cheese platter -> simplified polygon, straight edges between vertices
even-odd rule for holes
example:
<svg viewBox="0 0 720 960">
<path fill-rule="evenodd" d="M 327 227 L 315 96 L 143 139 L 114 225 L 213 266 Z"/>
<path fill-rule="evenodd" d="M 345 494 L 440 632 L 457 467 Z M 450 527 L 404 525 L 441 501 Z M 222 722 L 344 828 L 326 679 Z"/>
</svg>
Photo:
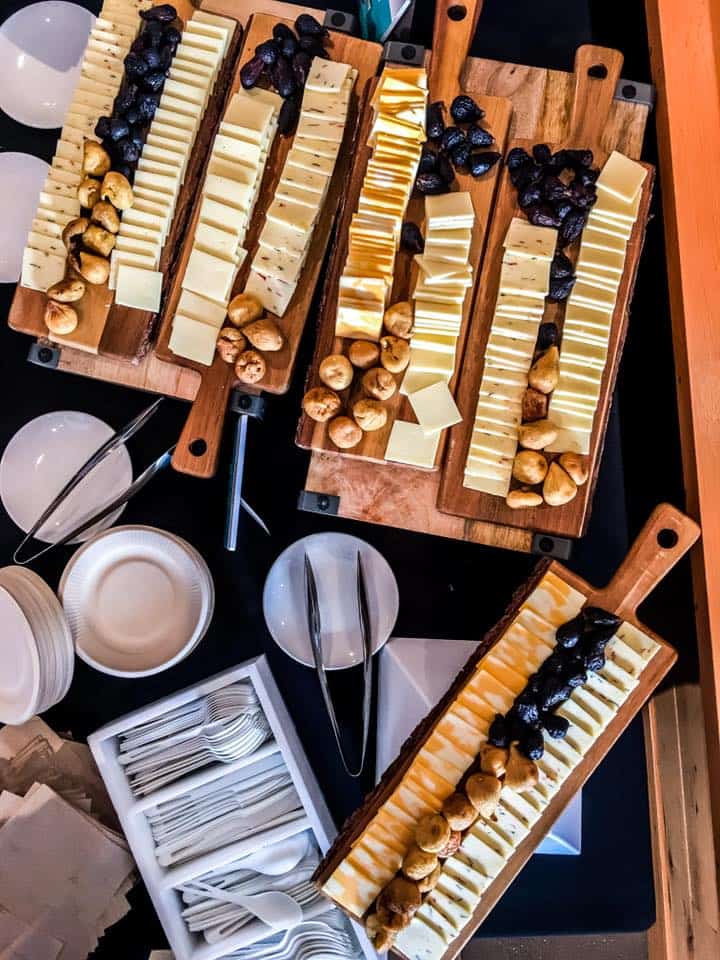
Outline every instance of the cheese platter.
<svg viewBox="0 0 720 960">
<path fill-rule="evenodd" d="M 463 94 L 459 76 L 477 23 L 479 5 L 468 4 L 461 19 L 449 16 L 450 3 L 437 4 L 433 53 L 427 69 L 387 65 L 370 97 L 370 107 L 360 129 L 351 178 L 338 225 L 337 240 L 329 270 L 297 441 L 300 446 L 376 463 L 397 462 L 423 470 L 436 470 L 442 461 L 445 429 L 457 416 L 453 396 L 461 363 L 499 171 L 498 164 L 510 121 L 511 107 L 505 98 L 481 96 L 474 99 Z"/>
<path fill-rule="evenodd" d="M 700 536 L 698 525 L 666 503 L 655 510 L 609 585 L 599 591 L 555 561 L 542 560 L 528 582 L 515 594 L 505 615 L 484 639 L 441 701 L 412 733 L 395 761 L 359 810 L 351 816 L 315 876 L 315 881 L 334 902 L 365 926 L 379 952 L 393 951 L 407 960 L 453 960 L 517 875 L 567 802 L 588 778 L 675 662 L 674 648 L 636 619 L 636 608 Z"/>
</svg>

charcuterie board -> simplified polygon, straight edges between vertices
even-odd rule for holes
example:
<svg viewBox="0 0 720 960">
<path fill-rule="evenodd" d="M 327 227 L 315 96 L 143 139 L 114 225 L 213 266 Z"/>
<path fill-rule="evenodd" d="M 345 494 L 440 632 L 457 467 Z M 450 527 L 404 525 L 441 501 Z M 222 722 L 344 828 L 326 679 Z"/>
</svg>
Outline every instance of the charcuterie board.
<svg viewBox="0 0 720 960">
<path fill-rule="evenodd" d="M 541 561 L 531 579 L 515 594 L 505 615 L 485 638 L 442 700 L 411 735 L 394 764 L 345 827 L 314 877 L 319 886 L 356 920 L 371 913 L 380 894 L 380 908 L 402 917 L 403 900 L 414 904 L 397 926 L 402 928 L 391 946 L 409 960 L 453 960 L 512 882 L 567 802 L 589 777 L 674 663 L 677 656 L 671 645 L 637 620 L 637 607 L 701 535 L 696 523 L 669 505 L 662 504 L 654 512 L 607 588 L 598 590 L 556 562 Z M 530 762 L 512 734 L 509 759 L 506 745 L 488 753 L 487 736 L 495 743 L 503 740 L 494 717 L 505 714 L 533 671 L 546 678 L 553 672 L 542 667 L 548 657 L 563 657 L 570 640 L 557 643 L 562 625 L 597 624 L 583 627 L 577 650 L 590 659 L 577 684 L 570 684 L 553 710 L 558 726 L 543 720 L 545 730 L 555 729 L 555 738 L 544 735 L 543 746 Z M 501 785 L 494 796 L 494 812 L 475 804 L 470 826 L 449 825 L 459 835 L 447 852 L 437 852 L 439 880 L 419 895 L 405 881 L 391 888 L 398 866 L 411 870 L 407 854 L 414 836 L 422 851 L 431 845 L 417 824 L 460 817 L 447 799 L 454 789 L 468 797 L 497 780 Z M 603 618 L 610 628 L 605 630 L 601 657 L 587 653 Z M 489 764 L 503 758 L 506 766 L 490 774 Z M 516 786 L 510 787 L 511 766 L 521 760 L 512 773 Z M 481 763 L 484 775 L 471 782 Z M 383 845 L 388 859 L 376 859 Z"/>
<path fill-rule="evenodd" d="M 616 376 L 627 328 L 628 308 L 641 255 L 652 193 L 654 170 L 645 164 L 648 172 L 642 185 L 638 212 L 627 247 L 623 271 L 612 318 L 607 354 L 587 458 L 588 480 L 578 490 L 574 499 L 561 506 L 542 505 L 528 509 L 510 508 L 502 497 L 476 491 L 463 484 L 486 348 L 492 325 L 504 252 L 503 243 L 513 217 L 523 216 L 518 204 L 518 192 L 505 169 L 499 189 L 482 276 L 480 293 L 476 304 L 456 400 L 464 419 L 451 429 L 446 461 L 440 485 L 438 504 L 439 510 L 473 519 L 512 525 L 565 537 L 581 537 L 589 518 Z M 592 149 L 596 166 L 602 167 L 608 156 L 604 134 L 622 64 L 619 52 L 585 45 L 578 50 L 575 63 L 575 93 L 571 109 L 568 133 L 561 141 L 549 145 L 553 151 L 564 148 Z M 542 320 L 562 328 L 566 304 L 547 302 Z M 511 145 L 531 151 L 534 144 L 528 140 L 517 140 Z M 572 260 L 577 258 L 577 243 L 567 251 Z M 562 359 L 563 345 L 562 336 L 558 347 Z M 548 417 L 552 419 L 553 412 L 551 399 Z"/>
<path fill-rule="evenodd" d="M 285 339 L 284 346 L 278 352 L 265 354 L 268 365 L 267 373 L 253 388 L 271 393 L 283 393 L 288 389 L 299 344 L 339 202 L 345 186 L 355 133 L 366 83 L 376 72 L 380 57 L 380 47 L 342 33 L 332 32 L 328 52 L 333 60 L 351 64 L 358 72 L 343 140 L 329 189 L 316 226 L 299 286 L 279 324 Z M 199 476 L 211 476 L 215 469 L 228 394 L 236 380 L 232 367 L 217 356 L 210 367 L 179 357 L 169 347 L 171 329 L 182 287 L 182 279 L 191 249 L 187 243 L 176 262 L 174 281 L 166 304 L 155 353 L 159 359 L 195 369 L 201 376 L 201 384 L 178 445 L 173 463 L 176 469 Z M 277 136 L 267 162 L 259 198 L 248 233 L 247 244 L 248 256 L 234 284 L 234 292 L 242 291 L 255 250 L 265 211 L 271 202 L 287 155 L 292 145 L 292 137 Z M 231 95 L 240 88 L 240 68 L 252 57 L 255 47 L 272 35 L 273 25 L 282 22 L 292 27 L 292 21 L 265 14 L 254 14 L 248 24 L 242 50 L 227 94 Z M 192 236 L 199 214 L 201 199 L 198 195 L 188 226 L 188 234 Z"/>
<path fill-rule="evenodd" d="M 328 272 L 320 315 L 315 351 L 306 386 L 310 389 L 320 386 L 319 365 L 327 355 L 348 354 L 352 339 L 335 336 L 340 280 L 347 257 L 349 232 L 372 150 L 367 144 L 373 118 L 368 110 L 361 128 L 349 183 L 338 225 L 336 242 Z M 463 19 L 453 19 L 448 12 L 452 4 L 440 1 L 436 7 L 433 50 L 428 67 L 428 103 L 442 101 L 447 107 L 462 90 L 460 75 L 476 27 L 479 3 L 467 4 Z M 475 213 L 469 261 L 474 267 L 474 284 L 466 292 L 456 349 L 454 370 L 449 380 L 451 393 L 456 389 L 479 277 L 477 265 L 481 263 L 496 193 L 499 171 L 498 165 L 477 179 L 467 171 L 456 169 L 451 191 L 469 193 Z M 366 432 L 354 448 L 342 451 L 343 456 L 382 464 L 395 420 L 416 421 L 411 403 L 399 390 L 384 404 L 388 417 L 382 429 Z M 475 100 L 484 113 L 480 124 L 495 137 L 491 149 L 503 153 L 510 121 L 511 105 L 505 97 L 480 96 Z M 413 254 L 401 248 L 396 255 L 390 304 L 410 300 L 418 273 Z M 316 422 L 304 414 L 298 427 L 297 444 L 313 450 L 339 452 L 328 433 L 328 422 Z M 415 190 L 405 212 L 405 220 L 422 227 L 425 220 L 425 198 Z M 357 381 L 340 394 L 349 409 L 363 394 Z M 442 461 L 444 448 L 440 443 L 435 459 L 435 469 Z"/>
</svg>

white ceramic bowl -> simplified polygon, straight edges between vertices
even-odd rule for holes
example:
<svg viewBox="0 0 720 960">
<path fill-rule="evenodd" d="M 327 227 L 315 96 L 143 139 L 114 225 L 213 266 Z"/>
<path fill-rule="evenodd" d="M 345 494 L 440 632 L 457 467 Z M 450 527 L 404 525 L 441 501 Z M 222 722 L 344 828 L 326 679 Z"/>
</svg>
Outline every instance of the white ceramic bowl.
<svg viewBox="0 0 720 960">
<path fill-rule="evenodd" d="M 276 643 L 291 657 L 304 665 L 315 667 L 307 627 L 304 569 L 304 556 L 306 551 L 313 566 L 317 588 L 322 630 L 323 662 L 327 670 L 345 669 L 362 663 L 363 653 L 356 596 L 356 555 L 361 552 L 366 584 L 372 636 L 372 653 L 376 653 L 388 640 L 397 618 L 399 603 L 397 582 L 390 566 L 380 553 L 364 541 L 346 534 L 327 532 L 308 536 L 292 544 L 277 558 L 266 579 L 263 594 L 263 611 L 268 628 Z"/>
<path fill-rule="evenodd" d="M 73 637 L 78 657 L 99 671 L 118 677 L 142 677 L 161 672 L 179 662 L 191 653 L 207 631 L 214 608 L 214 591 L 209 569 L 196 550 L 179 538 L 151 527 L 123 526 L 102 533 L 77 551 L 64 570 L 58 591 Z"/>
<path fill-rule="evenodd" d="M 0 219 L 0 283 L 16 283 L 21 273 L 23 251 L 38 202 L 38 197 L 48 173 L 49 167 L 45 161 L 32 155 L 18 152 L 0 153 L 0 208 L 2 212 Z"/>
<path fill-rule="evenodd" d="M 84 51 L 95 17 L 81 6 L 61 0 L 45 0 L 20 9 L 0 25 L 0 106 L 12 119 L 32 127 L 50 129 L 60 127 L 74 92 Z"/>
</svg>

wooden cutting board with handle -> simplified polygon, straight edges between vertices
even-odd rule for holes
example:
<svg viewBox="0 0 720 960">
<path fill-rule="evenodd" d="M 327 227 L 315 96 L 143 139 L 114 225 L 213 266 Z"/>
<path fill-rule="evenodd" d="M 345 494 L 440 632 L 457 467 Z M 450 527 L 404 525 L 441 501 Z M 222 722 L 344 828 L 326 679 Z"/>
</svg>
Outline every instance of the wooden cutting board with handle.
<svg viewBox="0 0 720 960">
<path fill-rule="evenodd" d="M 594 421 L 588 460 L 590 476 L 588 482 L 580 487 L 574 500 L 561 507 L 542 506 L 532 509 L 510 509 L 502 498 L 478 492 L 463 486 L 464 468 L 467 457 L 484 364 L 484 356 L 497 298 L 504 240 L 512 217 L 523 216 L 517 201 L 517 192 L 505 170 L 502 175 L 468 342 L 456 398 L 463 420 L 451 429 L 446 460 L 438 497 L 438 508 L 445 513 L 567 537 L 578 537 L 583 534 L 589 517 L 618 367 L 627 328 L 627 314 L 643 245 L 654 178 L 654 169 L 645 163 L 649 173 L 643 185 L 639 213 L 627 247 L 625 267 L 613 315 L 606 365 Z M 603 166 L 609 154 L 603 138 L 624 58 L 617 50 L 587 45 L 579 48 L 576 55 L 574 77 L 575 87 L 566 137 L 550 145 L 553 150 L 564 147 L 593 149 L 595 166 Z M 555 321 L 561 328 L 565 303 L 546 305 L 544 321 Z M 530 151 L 537 140 L 521 139 L 510 144 Z M 578 243 L 565 250 L 572 259 L 577 259 Z"/>
</svg>

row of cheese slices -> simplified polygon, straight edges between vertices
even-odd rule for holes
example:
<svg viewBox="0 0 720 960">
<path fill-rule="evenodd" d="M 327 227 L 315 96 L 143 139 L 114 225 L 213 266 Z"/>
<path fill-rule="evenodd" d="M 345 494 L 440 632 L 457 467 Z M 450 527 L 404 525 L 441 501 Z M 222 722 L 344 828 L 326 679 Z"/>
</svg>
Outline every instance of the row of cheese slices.
<svg viewBox="0 0 720 960">
<path fill-rule="evenodd" d="M 279 182 L 259 237 L 259 247 L 254 257 L 246 289 L 256 295 L 265 308 L 279 317 L 284 315 L 296 289 L 318 219 L 332 178 L 345 131 L 350 98 L 357 76 L 357 70 L 345 63 L 314 58 L 306 81 L 299 121 L 291 149 L 286 158 Z"/>
<path fill-rule="evenodd" d="M 381 334 L 384 314 L 392 288 L 395 262 L 403 219 L 414 183 L 425 135 L 425 113 L 427 98 L 427 76 L 424 69 L 385 67 L 373 97 L 374 119 L 368 142 L 372 150 L 362 184 L 357 210 L 353 215 L 349 231 L 347 258 L 340 281 L 336 329 L 336 336 L 378 341 Z"/>
<path fill-rule="evenodd" d="M 218 331 L 222 325 L 238 272 L 247 254 L 243 244 L 258 197 L 268 156 L 276 134 L 281 100 L 275 93 L 259 88 L 239 91 L 233 95 L 212 146 L 206 174 L 201 190 L 202 197 L 190 254 L 182 279 L 182 292 L 175 313 L 169 347 L 178 355 L 209 366 L 213 362 Z"/>
<path fill-rule="evenodd" d="M 412 294 L 414 302 L 414 326 L 409 363 L 400 390 L 407 395 L 418 422 L 394 420 L 385 453 L 385 459 L 418 467 L 430 468 L 434 465 L 442 431 L 462 419 L 448 385 L 455 369 L 457 344 L 462 323 L 465 298 L 473 283 L 473 272 L 469 260 L 475 217 L 471 195 L 465 192 L 454 192 L 439 196 L 427 196 L 425 203 L 425 252 L 415 257 L 418 268 L 418 278 Z"/>
<path fill-rule="evenodd" d="M 587 598 L 549 571 L 518 611 L 508 629 L 479 664 L 457 698 L 434 727 L 393 795 L 384 803 L 323 890 L 358 918 L 364 914 L 398 869 L 414 835 L 415 824 L 425 814 L 439 811 L 445 798 L 453 792 L 484 742 L 495 713 L 506 713 L 518 693 L 554 648 L 556 627 L 577 614 Z M 413 960 L 436 960 L 470 919 L 485 890 L 500 873 L 518 844 L 529 834 L 563 784 L 639 682 L 641 673 L 658 649 L 656 642 L 625 622 L 608 646 L 606 665 L 557 710 L 571 722 L 565 741 L 546 740 L 544 757 L 537 762 L 541 777 L 536 787 L 519 792 L 503 789 L 495 821 L 478 820 L 465 838 L 458 853 L 444 862 L 441 879 L 433 892 L 428 895 L 409 927 L 398 936 L 396 947 Z"/>
<path fill-rule="evenodd" d="M 193 147 L 236 25 L 235 21 L 198 10 L 187 23 L 178 46 L 138 163 L 133 185 L 135 201 L 132 208 L 124 213 L 111 260 L 109 287 L 115 290 L 116 303 L 157 313 L 160 306 L 162 275 L 158 269 L 161 252 L 171 225 Z"/>
<path fill-rule="evenodd" d="M 143 23 L 138 13 L 152 6 L 152 0 L 105 0 L 92 29 L 81 63 L 79 77 L 70 106 L 65 117 L 61 133 L 31 226 L 23 256 L 21 282 L 23 286 L 44 292 L 53 284 L 63 279 L 66 267 L 66 251 L 61 236 L 66 224 L 80 215 L 80 205 L 76 191 L 83 178 L 82 171 L 83 141 L 87 138 L 95 139 L 94 128 L 100 116 L 110 114 L 122 81 L 124 69 L 123 60 Z"/>
<path fill-rule="evenodd" d="M 592 209 L 582 235 L 580 252 L 576 268 L 577 279 L 567 303 L 562 342 L 559 381 L 550 401 L 549 416 L 559 429 L 556 440 L 548 446 L 548 451 L 589 453 L 592 429 L 606 363 L 608 344 L 617 295 L 625 266 L 628 242 L 638 215 L 643 185 L 647 172 L 643 166 L 616 151 L 612 153 L 597 180 L 597 202 Z"/>
<path fill-rule="evenodd" d="M 505 239 L 498 295 L 487 343 L 475 417 L 464 473 L 463 487 L 505 498 L 510 487 L 513 462 L 517 449 L 523 395 L 528 385 L 528 378 L 550 282 L 550 268 L 557 242 L 557 230 L 534 226 L 522 218 L 513 218 Z"/>
</svg>

